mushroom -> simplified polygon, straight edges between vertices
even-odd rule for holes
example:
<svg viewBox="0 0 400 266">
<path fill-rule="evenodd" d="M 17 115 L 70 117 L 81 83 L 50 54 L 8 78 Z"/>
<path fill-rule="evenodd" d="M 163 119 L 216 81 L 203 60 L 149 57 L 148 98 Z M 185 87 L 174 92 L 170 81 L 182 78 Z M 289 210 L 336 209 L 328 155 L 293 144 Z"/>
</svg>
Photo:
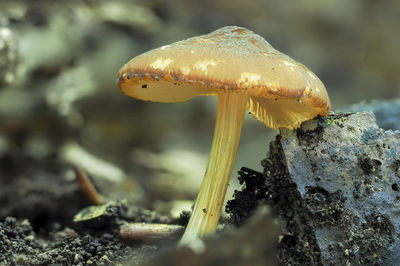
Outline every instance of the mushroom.
<svg viewBox="0 0 400 266">
<path fill-rule="evenodd" d="M 282 127 L 295 129 L 304 121 L 309 120 L 318 115 L 326 116 L 330 109 L 330 103 L 326 89 L 320 80 L 306 67 L 276 50 L 260 36 L 247 29 L 234 26 L 227 26 L 208 34 L 187 39 L 149 51 L 134 58 L 122 67 L 117 76 L 118 87 L 127 95 L 140 100 L 158 102 L 181 102 L 202 95 L 213 95 L 218 97 L 216 121 L 212 145 L 205 175 L 191 216 L 180 244 L 189 244 L 214 231 L 219 220 L 228 184 L 236 155 L 245 113 L 247 109 L 256 118 L 268 127 L 275 129 Z"/>
</svg>

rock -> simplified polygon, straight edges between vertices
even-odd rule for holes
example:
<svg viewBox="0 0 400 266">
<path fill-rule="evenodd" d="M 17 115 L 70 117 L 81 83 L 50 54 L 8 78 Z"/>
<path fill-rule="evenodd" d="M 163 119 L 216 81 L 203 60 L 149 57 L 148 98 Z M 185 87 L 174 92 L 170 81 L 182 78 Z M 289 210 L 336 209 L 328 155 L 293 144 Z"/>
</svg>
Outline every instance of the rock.
<svg viewBox="0 0 400 266">
<path fill-rule="evenodd" d="M 244 189 L 235 193 L 235 200 L 227 205 L 235 224 L 243 223 L 243 217 L 240 213 L 249 213 L 262 203 L 267 202 L 285 223 L 278 249 L 280 263 L 293 265 L 304 264 L 318 265 L 322 264 L 327 265 L 337 264 L 342 265 L 395 265 L 400 259 L 400 220 L 399 216 L 400 152 L 400 132 L 386 131 L 377 126 L 374 115 L 368 112 L 354 114 L 334 115 L 306 122 L 296 131 L 283 130 L 270 145 L 270 156 L 262 162 L 264 168 L 264 181 L 257 186 L 249 180 L 249 175 L 243 174 L 241 180 L 246 185 Z M 237 199 L 245 203 L 246 209 L 241 211 Z"/>
<path fill-rule="evenodd" d="M 391 100 L 374 100 L 367 102 L 363 102 L 356 104 L 352 105 L 344 110 L 348 112 L 353 112 L 372 111 L 375 115 L 378 126 L 384 129 L 400 130 L 400 98 L 396 98 Z"/>
</svg>

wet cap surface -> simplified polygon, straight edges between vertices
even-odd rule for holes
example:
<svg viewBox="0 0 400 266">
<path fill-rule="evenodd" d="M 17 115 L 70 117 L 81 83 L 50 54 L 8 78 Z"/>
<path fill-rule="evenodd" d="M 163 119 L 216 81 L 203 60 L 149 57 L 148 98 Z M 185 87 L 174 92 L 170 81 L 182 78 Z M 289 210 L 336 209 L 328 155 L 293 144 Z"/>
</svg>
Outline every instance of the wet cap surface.
<svg viewBox="0 0 400 266">
<path fill-rule="evenodd" d="M 129 61 L 119 72 L 117 77 L 118 85 L 125 94 L 141 100 L 159 102 L 177 102 L 184 101 L 200 95 L 217 95 L 221 93 L 239 93 L 248 98 L 248 109 L 257 119 L 263 122 L 269 127 L 276 129 L 280 127 L 296 128 L 304 121 L 313 118 L 319 114 L 325 116 L 329 112 L 330 104 L 327 92 L 321 81 L 306 67 L 276 50 L 260 36 L 244 28 L 228 26 L 208 34 L 191 38 L 155 49 L 138 56 Z"/>
</svg>

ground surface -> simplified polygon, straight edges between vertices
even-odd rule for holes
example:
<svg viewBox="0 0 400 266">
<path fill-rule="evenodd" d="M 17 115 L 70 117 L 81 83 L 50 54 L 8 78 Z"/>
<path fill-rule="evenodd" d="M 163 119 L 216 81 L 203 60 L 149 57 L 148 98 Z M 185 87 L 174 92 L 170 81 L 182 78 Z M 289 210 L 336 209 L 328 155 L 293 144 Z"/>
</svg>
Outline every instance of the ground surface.
<svg viewBox="0 0 400 266">
<path fill-rule="evenodd" d="M 58 169 L 69 168 L 55 161 L 44 164 L 41 171 L 19 172 L 17 178 L 1 183 L 0 199 L 2 203 L 0 213 L 4 216 L 0 220 L 0 264 L 27 264 L 31 265 L 62 264 L 84 265 L 88 264 L 105 265 L 110 264 L 133 265 L 184 265 L 188 263 L 192 265 L 264 265 L 287 264 L 332 265 L 336 260 L 346 264 L 385 265 L 394 263 L 398 258 L 400 244 L 398 211 L 400 167 L 400 133 L 378 128 L 372 113 L 364 113 L 332 115 L 305 123 L 296 131 L 283 130 L 270 145 L 269 156 L 262 161 L 264 173 L 245 168 L 239 172 L 239 180 L 244 186 L 226 206 L 231 218 L 222 220 L 225 229 L 220 228 L 216 236 L 205 241 L 206 249 L 199 253 L 186 248 L 176 248 L 180 233 L 168 240 L 157 238 L 128 239 L 120 233 L 122 228 L 131 222 L 184 225 L 189 220 L 186 212 L 175 218 L 156 211 L 150 211 L 124 200 L 120 201 L 107 200 L 103 205 L 87 208 L 90 202 L 74 179 L 58 178 Z"/>
</svg>

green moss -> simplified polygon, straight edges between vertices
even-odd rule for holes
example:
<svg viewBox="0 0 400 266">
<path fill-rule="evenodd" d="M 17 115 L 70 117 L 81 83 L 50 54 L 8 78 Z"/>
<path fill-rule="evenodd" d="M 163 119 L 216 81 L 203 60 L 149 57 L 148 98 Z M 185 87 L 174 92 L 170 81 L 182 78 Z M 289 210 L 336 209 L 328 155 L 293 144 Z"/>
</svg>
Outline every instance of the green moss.
<svg viewBox="0 0 400 266">
<path fill-rule="evenodd" d="M 334 118 L 328 118 L 327 120 L 327 124 L 328 126 L 334 124 L 335 120 Z"/>
</svg>

